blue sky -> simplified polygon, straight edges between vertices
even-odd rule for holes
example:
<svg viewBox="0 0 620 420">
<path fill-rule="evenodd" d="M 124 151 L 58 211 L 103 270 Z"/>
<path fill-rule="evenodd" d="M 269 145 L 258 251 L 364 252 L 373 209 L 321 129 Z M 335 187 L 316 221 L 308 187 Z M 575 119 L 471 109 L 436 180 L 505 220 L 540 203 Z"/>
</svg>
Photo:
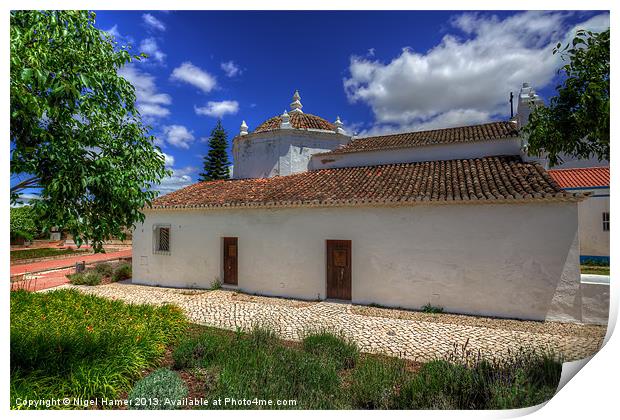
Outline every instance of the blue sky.
<svg viewBox="0 0 620 420">
<path fill-rule="evenodd" d="M 382 12 L 333 12 L 99 11 L 96 26 L 111 33 L 123 44 L 131 44 L 133 53 L 146 52 L 149 59 L 124 69 L 122 74 L 137 86 L 138 105 L 175 173 L 162 184 L 161 192 L 168 192 L 196 181 L 207 148 L 206 139 L 220 117 L 232 141 L 243 119 L 253 129 L 263 121 L 288 109 L 294 89 L 299 89 L 305 111 L 334 121 L 338 114 L 350 131 L 365 135 L 470 124 L 509 117 L 508 95 L 511 90 L 516 93 L 522 82 L 530 82 L 546 100 L 552 94 L 560 61 L 550 53 L 557 42 L 567 40 L 578 26 L 600 31 L 609 25 L 609 14 L 600 12 L 440 12 L 414 11 Z"/>
</svg>

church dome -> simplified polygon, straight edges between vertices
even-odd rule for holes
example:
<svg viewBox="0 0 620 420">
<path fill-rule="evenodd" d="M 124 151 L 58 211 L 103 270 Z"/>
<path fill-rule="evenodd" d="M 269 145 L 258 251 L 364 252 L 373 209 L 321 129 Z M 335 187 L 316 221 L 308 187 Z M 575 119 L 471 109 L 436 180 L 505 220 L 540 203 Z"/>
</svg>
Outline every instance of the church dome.
<svg viewBox="0 0 620 420">
<path fill-rule="evenodd" d="M 334 124 L 320 117 L 311 114 L 295 112 L 291 112 L 289 117 L 291 127 L 297 129 L 313 129 L 334 131 L 336 128 Z M 267 120 L 258 126 L 254 131 L 256 133 L 280 129 L 282 122 L 282 116 L 276 116 Z"/>
</svg>

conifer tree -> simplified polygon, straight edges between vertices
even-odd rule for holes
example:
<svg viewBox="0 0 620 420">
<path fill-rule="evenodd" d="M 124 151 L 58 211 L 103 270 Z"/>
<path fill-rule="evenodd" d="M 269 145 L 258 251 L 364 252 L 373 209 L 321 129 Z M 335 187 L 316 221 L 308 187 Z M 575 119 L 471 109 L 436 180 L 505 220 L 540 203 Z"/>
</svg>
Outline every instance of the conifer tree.
<svg viewBox="0 0 620 420">
<path fill-rule="evenodd" d="M 227 135 L 222 125 L 221 120 L 219 120 L 211 133 L 209 140 L 209 150 L 208 154 L 204 156 L 203 167 L 203 171 L 199 176 L 201 181 L 209 181 L 229 178 L 229 167 L 230 163 L 228 159 L 227 150 Z"/>
</svg>

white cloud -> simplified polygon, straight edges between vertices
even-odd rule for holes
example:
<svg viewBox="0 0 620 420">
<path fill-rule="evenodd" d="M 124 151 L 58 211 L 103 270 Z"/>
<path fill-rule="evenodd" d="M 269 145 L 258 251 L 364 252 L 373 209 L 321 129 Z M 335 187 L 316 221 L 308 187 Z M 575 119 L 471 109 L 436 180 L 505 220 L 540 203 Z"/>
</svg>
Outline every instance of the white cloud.
<svg viewBox="0 0 620 420">
<path fill-rule="evenodd" d="M 128 65 L 119 70 L 119 74 L 130 82 L 136 88 L 136 105 L 142 116 L 147 118 L 151 122 L 158 118 L 162 118 L 167 116 L 171 113 L 166 106 L 171 104 L 172 101 L 170 95 L 159 92 L 155 82 L 155 77 L 148 73 L 140 71 L 133 65 Z"/>
<path fill-rule="evenodd" d="M 142 15 L 142 18 L 145 24 L 151 29 L 157 30 L 160 31 L 165 31 L 166 27 L 164 23 L 151 14 L 150 13 L 146 13 Z"/>
<path fill-rule="evenodd" d="M 148 55 L 148 59 L 152 59 L 160 63 L 164 62 L 167 55 L 160 50 L 156 40 L 151 37 L 143 40 L 140 44 L 140 52 L 144 52 Z"/>
<path fill-rule="evenodd" d="M 206 106 L 202 107 L 194 107 L 196 114 L 200 115 L 204 115 L 212 117 L 221 118 L 227 114 L 236 114 L 239 109 L 239 103 L 236 101 L 225 100 L 223 101 L 209 101 Z"/>
<path fill-rule="evenodd" d="M 195 138 L 192 132 L 188 130 L 185 126 L 181 125 L 172 125 L 168 126 L 163 126 L 163 132 L 165 137 L 165 141 L 169 144 L 176 147 L 184 149 L 189 149 L 190 145 L 194 140 Z"/>
<path fill-rule="evenodd" d="M 407 128 L 418 129 L 483 122 L 499 115 L 507 115 L 509 91 L 517 92 L 522 82 L 528 81 L 536 88 L 544 87 L 552 81 L 560 64 L 560 57 L 551 53 L 556 42 L 563 41 L 574 28 L 569 28 L 565 22 L 568 13 L 560 12 L 523 12 L 504 19 L 493 16 L 465 12 L 451 20 L 452 28 L 467 36 L 445 35 L 440 43 L 426 52 L 417 52 L 405 47 L 400 55 L 386 63 L 366 57 L 351 57 L 348 77 L 342 81 L 349 101 L 366 103 L 372 108 L 375 118 L 375 126 L 368 132 L 395 131 Z M 609 14 L 601 14 L 577 26 L 601 30 L 609 25 Z"/>
<path fill-rule="evenodd" d="M 192 176 L 198 171 L 198 168 L 189 166 L 183 168 L 177 169 L 172 169 L 173 173 L 171 176 L 163 178 L 160 185 L 155 187 L 162 194 L 166 194 L 179 189 L 185 187 L 194 183 Z"/>
<path fill-rule="evenodd" d="M 115 24 L 114 26 L 104 31 L 114 37 L 115 41 L 122 45 L 131 44 L 133 44 L 134 40 L 131 36 L 129 36 L 121 34 L 118 28 L 118 25 Z"/>
<path fill-rule="evenodd" d="M 184 62 L 178 67 L 174 69 L 171 75 L 171 80 L 182 81 L 194 86 L 206 93 L 208 93 L 216 87 L 217 83 L 216 78 L 207 72 L 194 65 L 190 62 Z"/>
<path fill-rule="evenodd" d="M 105 31 L 116 38 L 120 38 L 121 36 L 121 35 L 118 29 L 118 25 L 115 24 L 113 27 Z"/>
<path fill-rule="evenodd" d="M 242 71 L 239 66 L 234 63 L 235 62 L 231 60 L 231 61 L 221 63 L 221 68 L 225 73 L 227 77 L 231 78 L 241 74 L 243 72 Z"/>
<path fill-rule="evenodd" d="M 174 166 L 175 161 L 174 156 L 171 155 L 164 152 L 160 152 L 163 156 L 165 160 L 165 165 L 166 167 L 170 167 Z"/>
</svg>

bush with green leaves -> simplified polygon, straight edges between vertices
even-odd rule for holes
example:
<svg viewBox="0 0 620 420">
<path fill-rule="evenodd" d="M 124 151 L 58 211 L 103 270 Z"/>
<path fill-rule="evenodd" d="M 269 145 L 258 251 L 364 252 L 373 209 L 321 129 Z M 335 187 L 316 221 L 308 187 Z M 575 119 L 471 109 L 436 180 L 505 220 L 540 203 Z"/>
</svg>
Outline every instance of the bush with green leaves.
<svg viewBox="0 0 620 420">
<path fill-rule="evenodd" d="M 136 383 L 134 387 L 128 395 L 129 409 L 174 409 L 180 407 L 179 400 L 186 398 L 188 394 L 188 390 L 184 382 L 178 374 L 168 369 L 162 368 L 153 372 Z"/>
<path fill-rule="evenodd" d="M 111 277 L 113 274 L 114 270 L 113 266 L 108 263 L 99 263 L 94 267 L 94 271 L 104 277 Z"/>
<path fill-rule="evenodd" d="M 119 281 L 129 279 L 132 277 L 132 268 L 131 264 L 125 263 L 123 263 L 117 267 L 114 271 L 112 278 L 113 281 Z"/>
<path fill-rule="evenodd" d="M 159 366 L 168 345 L 174 344 L 187 328 L 187 322 L 181 310 L 171 305 L 159 306 L 127 304 L 119 300 L 110 300 L 72 290 L 58 290 L 45 293 L 34 293 L 23 291 L 10 292 L 10 387 L 11 407 L 18 408 L 16 399 L 50 399 L 62 396 L 87 399 L 102 398 L 118 398 L 124 392 L 128 392 L 144 370 Z"/>
<path fill-rule="evenodd" d="M 101 284 L 102 279 L 102 275 L 95 271 L 87 271 L 79 273 L 73 274 L 66 276 L 70 279 L 70 283 L 74 285 L 84 285 L 93 286 Z"/>
<path fill-rule="evenodd" d="M 346 369 L 354 367 L 357 361 L 359 354 L 359 350 L 356 344 L 343 336 L 336 335 L 326 331 L 306 335 L 302 343 L 304 351 L 322 357 L 327 358 L 333 361 L 338 369 Z"/>
</svg>

